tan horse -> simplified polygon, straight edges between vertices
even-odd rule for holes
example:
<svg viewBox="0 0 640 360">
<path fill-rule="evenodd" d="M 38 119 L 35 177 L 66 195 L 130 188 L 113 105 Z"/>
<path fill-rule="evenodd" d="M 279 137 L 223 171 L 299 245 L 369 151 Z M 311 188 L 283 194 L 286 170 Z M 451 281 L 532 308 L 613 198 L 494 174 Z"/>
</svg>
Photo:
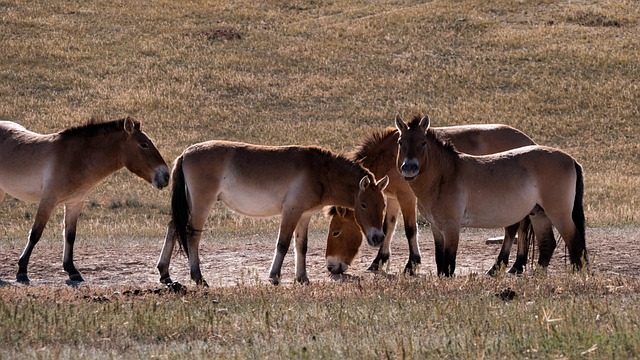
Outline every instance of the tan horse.
<svg viewBox="0 0 640 360">
<path fill-rule="evenodd" d="M 389 128 L 382 130 L 376 130 L 364 139 L 350 157 L 371 171 L 376 177 L 389 176 L 389 184 L 384 191 L 387 198 L 387 211 L 385 219 L 385 240 L 368 270 L 376 271 L 390 259 L 390 245 L 399 212 L 403 215 L 406 236 L 409 243 L 409 259 L 405 268 L 406 273 L 414 274 L 415 268 L 421 261 L 417 240 L 416 211 L 416 199 L 409 185 L 402 177 L 395 166 L 398 148 L 397 142 L 399 134 L 396 128 Z M 451 141 L 459 151 L 470 154 L 479 155 L 494 153 L 528 145 L 535 145 L 534 141 L 525 134 L 507 125 L 469 125 L 437 128 L 432 128 L 438 139 Z M 362 241 L 362 235 L 356 223 L 351 210 L 334 208 L 327 213 L 332 217 L 327 238 L 326 262 L 328 270 L 334 274 L 343 273 L 354 260 Z M 507 266 L 511 245 L 519 227 L 517 225 L 505 228 L 505 241 L 495 266 L 488 273 L 493 274 L 502 266 Z M 510 272 L 521 272 L 526 262 L 526 252 L 523 259 L 518 258 Z"/>
<path fill-rule="evenodd" d="M 172 216 L 158 264 L 162 283 L 170 284 L 169 265 L 177 236 L 188 258 L 191 278 L 199 285 L 206 285 L 200 270 L 198 253 L 201 234 L 211 208 L 216 201 L 221 201 L 230 209 L 240 214 L 253 217 L 282 216 L 276 249 L 269 276 L 272 283 L 279 284 L 282 264 L 295 230 L 296 272 L 296 281 L 307 284 L 306 261 L 308 225 L 312 215 L 328 205 L 336 205 L 355 209 L 355 218 L 371 246 L 379 246 L 385 237 L 382 230 L 385 201 L 382 192 L 389 181 L 386 176 L 376 183 L 372 174 L 359 164 L 321 148 L 296 146 L 274 147 L 223 141 L 210 141 L 189 146 L 176 160 L 172 173 Z"/>
<path fill-rule="evenodd" d="M 493 228 L 509 226 L 530 214 L 534 232 L 541 233 L 548 229 L 549 223 L 555 226 L 567 245 L 572 266 L 578 270 L 588 261 L 585 243 L 585 222 L 583 206 L 583 178 L 582 167 L 569 155 L 559 150 L 542 146 L 528 146 L 491 155 L 475 156 L 459 153 L 449 142 L 442 142 L 430 127 L 429 117 L 415 118 L 407 125 L 398 115 L 395 123 L 400 133 L 397 167 L 418 198 L 418 208 L 430 223 L 434 237 L 436 261 L 438 274 L 450 276 L 454 273 L 460 230 L 462 226 L 481 228 Z"/>
<path fill-rule="evenodd" d="M 76 226 L 84 201 L 93 188 L 109 175 L 119 169 L 125 167 L 160 190 L 169 184 L 169 173 L 167 165 L 151 140 L 140 128 L 140 123 L 128 118 L 102 123 L 93 123 L 68 129 L 58 133 L 43 135 L 32 132 L 15 123 L 6 121 L 0 122 L 0 202 L 7 193 L 15 198 L 30 202 L 39 202 L 33 226 L 30 233 L 28 242 L 18 262 L 19 269 L 16 277 L 18 282 L 29 283 L 27 268 L 32 251 L 39 240 L 54 208 L 59 204 L 64 204 L 64 236 L 65 240 L 63 266 L 71 281 L 84 281 L 73 263 L 73 249 L 76 233 Z"/>
</svg>

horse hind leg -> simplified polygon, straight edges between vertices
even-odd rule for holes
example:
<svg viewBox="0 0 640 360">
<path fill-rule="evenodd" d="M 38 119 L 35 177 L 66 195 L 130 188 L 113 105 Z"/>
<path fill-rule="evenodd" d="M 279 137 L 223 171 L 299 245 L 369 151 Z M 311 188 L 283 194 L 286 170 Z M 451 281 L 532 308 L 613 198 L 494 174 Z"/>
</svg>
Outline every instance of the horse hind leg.
<svg viewBox="0 0 640 360">
<path fill-rule="evenodd" d="M 176 232 L 174 223 L 171 220 L 168 225 L 164 243 L 157 265 L 160 275 L 160 282 L 166 285 L 169 285 L 173 283 L 172 279 L 170 278 L 169 269 L 170 261 L 175 247 L 176 241 Z"/>
<path fill-rule="evenodd" d="M 533 226 L 530 219 L 527 215 L 518 225 L 518 230 L 517 252 L 516 259 L 513 264 L 507 273 L 514 274 L 522 274 L 528 260 L 529 249 L 534 240 L 534 235 Z"/>
<path fill-rule="evenodd" d="M 16 275 L 16 282 L 27 284 L 30 282 L 27 272 L 29 260 L 33 250 L 41 237 L 45 227 L 56 204 L 52 201 L 47 201 L 43 200 L 40 203 L 37 210 L 34 223 L 30 231 L 27 244 L 20 257 L 18 263 L 18 271 Z"/>
<path fill-rule="evenodd" d="M 533 227 L 537 244 L 538 242 L 539 255 L 538 264 L 543 268 L 548 267 L 549 263 L 557 245 L 557 244 L 553 230 L 552 222 L 542 208 L 539 207 L 530 217 Z"/>
<path fill-rule="evenodd" d="M 496 276 L 500 270 L 508 265 L 511 250 L 516 234 L 518 233 L 519 223 L 504 228 L 505 232 L 504 238 L 501 249 L 495 264 L 487 271 L 487 275 L 492 276 Z"/>
</svg>

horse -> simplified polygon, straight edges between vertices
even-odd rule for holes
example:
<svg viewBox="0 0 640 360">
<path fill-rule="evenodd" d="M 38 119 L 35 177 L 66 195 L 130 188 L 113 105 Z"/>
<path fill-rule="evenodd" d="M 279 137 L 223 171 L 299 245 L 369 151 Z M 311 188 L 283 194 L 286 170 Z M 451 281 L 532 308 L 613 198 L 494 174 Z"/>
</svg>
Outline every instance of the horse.
<svg viewBox="0 0 640 360">
<path fill-rule="evenodd" d="M 14 122 L 0 120 L 0 202 L 7 194 L 19 200 L 38 203 L 35 219 L 28 238 L 28 242 L 18 261 L 17 282 L 29 284 L 27 269 L 30 257 L 55 207 L 64 203 L 64 236 L 63 267 L 72 282 L 85 281 L 73 263 L 73 249 L 76 236 L 76 226 L 84 202 L 88 195 L 101 181 L 114 172 L 125 167 L 160 190 L 169 184 L 169 169 L 153 142 L 141 129 L 140 122 L 127 117 L 123 119 L 104 122 L 90 121 L 84 125 L 69 128 L 59 132 L 45 135 L 32 132 Z"/>
<path fill-rule="evenodd" d="M 195 144 L 189 147 L 175 160 L 172 172 L 171 218 L 157 267 L 160 273 L 160 281 L 165 284 L 172 284 L 169 271 L 170 260 L 177 237 L 183 251 L 188 257 L 191 278 L 197 285 L 208 286 L 201 273 L 199 263 L 199 244 L 204 225 L 214 203 L 219 200 L 234 212 L 251 217 L 261 217 L 282 216 L 275 252 L 269 274 L 270 282 L 275 285 L 279 283 L 283 261 L 295 231 L 295 278 L 298 283 L 308 283 L 306 260 L 308 228 L 311 216 L 327 205 L 336 205 L 353 209 L 355 218 L 371 246 L 380 246 L 384 238 L 383 225 L 385 202 L 383 191 L 388 183 L 388 176 L 377 181 L 372 173 L 357 163 L 323 148 L 311 146 L 266 146 L 215 140 Z"/>
<path fill-rule="evenodd" d="M 399 135 L 396 167 L 416 195 L 419 209 L 431 225 L 435 243 L 435 255 L 438 275 L 450 276 L 454 274 L 460 227 L 491 228 L 508 226 L 530 215 L 534 233 L 544 233 L 550 225 L 556 228 L 568 248 L 571 267 L 577 271 L 588 264 L 585 235 L 585 220 L 583 204 L 583 167 L 570 155 L 558 149 L 544 146 L 532 145 L 490 155 L 476 156 L 459 153 L 451 143 L 439 140 L 430 124 L 428 115 L 413 118 L 408 124 L 398 115 L 395 120 Z"/>
<path fill-rule="evenodd" d="M 421 261 L 417 240 L 416 211 L 416 199 L 409 185 L 401 176 L 395 166 L 397 152 L 398 130 L 394 128 L 377 129 L 362 140 L 350 157 L 371 171 L 376 177 L 389 176 L 389 184 L 385 190 L 387 201 L 387 211 L 385 219 L 385 240 L 368 270 L 377 271 L 390 259 L 390 245 L 399 211 L 403 214 L 406 236 L 409 243 L 409 259 L 405 267 L 405 273 L 414 274 L 417 266 Z M 493 153 L 529 145 L 536 145 L 529 136 L 514 128 L 506 125 L 490 124 L 492 125 L 470 125 L 432 128 L 439 139 L 450 141 L 461 152 L 478 155 Z M 327 268 L 332 274 L 340 274 L 347 270 L 357 253 L 362 241 L 362 235 L 356 223 L 351 210 L 332 207 L 327 213 L 331 219 L 327 236 L 326 262 Z M 520 225 L 516 224 L 505 228 L 505 240 L 496 264 L 487 273 L 491 275 L 495 274 L 501 266 L 507 266 L 511 245 Z M 518 258 L 509 272 L 514 273 L 521 273 L 526 262 L 526 253 L 520 250 Z M 525 225 L 521 231 L 527 230 Z M 521 240 L 526 238 L 520 235 Z"/>
</svg>

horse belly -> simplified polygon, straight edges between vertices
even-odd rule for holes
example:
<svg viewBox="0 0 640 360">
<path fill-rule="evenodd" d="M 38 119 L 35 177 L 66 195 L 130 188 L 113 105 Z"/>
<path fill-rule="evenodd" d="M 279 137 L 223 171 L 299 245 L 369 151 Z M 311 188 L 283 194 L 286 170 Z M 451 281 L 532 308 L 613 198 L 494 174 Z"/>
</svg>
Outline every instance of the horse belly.
<svg viewBox="0 0 640 360">
<path fill-rule="evenodd" d="M 221 192 L 218 199 L 223 202 L 229 209 L 239 214 L 252 217 L 268 217 L 278 215 L 282 213 L 282 197 L 276 192 L 272 192 L 267 190 L 239 184 L 235 184 L 231 189 L 226 189 Z"/>
</svg>

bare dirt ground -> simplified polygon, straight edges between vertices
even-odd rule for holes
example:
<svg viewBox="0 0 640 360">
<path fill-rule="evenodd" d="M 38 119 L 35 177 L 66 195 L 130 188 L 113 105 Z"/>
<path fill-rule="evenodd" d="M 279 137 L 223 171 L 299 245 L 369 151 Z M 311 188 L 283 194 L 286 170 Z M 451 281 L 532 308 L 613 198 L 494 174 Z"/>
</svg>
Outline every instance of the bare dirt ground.
<svg viewBox="0 0 640 360">
<path fill-rule="evenodd" d="M 159 277 L 156 265 L 163 238 L 114 241 L 86 240 L 77 242 L 75 250 L 75 263 L 85 280 L 82 286 L 137 287 L 159 286 Z M 204 234 L 201 246 L 201 264 L 203 275 L 211 286 L 226 286 L 244 283 L 268 282 L 268 273 L 275 246 L 276 229 L 272 234 L 266 233 L 215 241 L 212 234 Z M 623 227 L 587 228 L 587 242 L 592 268 L 595 272 L 631 276 L 640 276 L 640 242 L 639 227 Z M 499 230 L 483 230 L 465 229 L 462 234 L 458 253 L 456 274 L 483 273 L 495 262 L 501 244 L 486 244 L 486 238 L 502 235 Z M 32 256 L 29 269 L 29 274 L 32 286 L 66 286 L 67 274 L 61 269 L 63 239 L 47 239 L 38 244 Z M 307 256 L 307 269 L 311 282 L 337 280 L 326 272 L 324 256 L 326 233 L 317 231 L 310 234 L 309 250 Z M 0 253 L 0 285 L 14 285 L 18 258 L 25 243 L 18 240 L 3 244 Z M 396 232 L 392 247 L 391 265 L 385 271 L 392 276 L 400 274 L 407 260 L 408 252 L 406 241 L 400 228 Z M 429 229 L 422 227 L 419 235 L 422 257 L 421 275 L 435 272 L 432 238 Z M 364 245 L 347 273 L 352 277 L 375 276 L 366 270 L 378 250 Z M 193 286 L 189 280 L 187 260 L 183 255 L 177 253 L 172 257 L 171 272 L 173 280 Z M 564 243 L 561 242 L 555 252 L 549 270 L 551 274 L 564 270 L 566 263 L 564 256 Z M 283 284 L 292 284 L 294 275 L 293 243 L 282 270 Z M 512 260 L 515 256 L 515 244 L 512 249 Z"/>
</svg>

